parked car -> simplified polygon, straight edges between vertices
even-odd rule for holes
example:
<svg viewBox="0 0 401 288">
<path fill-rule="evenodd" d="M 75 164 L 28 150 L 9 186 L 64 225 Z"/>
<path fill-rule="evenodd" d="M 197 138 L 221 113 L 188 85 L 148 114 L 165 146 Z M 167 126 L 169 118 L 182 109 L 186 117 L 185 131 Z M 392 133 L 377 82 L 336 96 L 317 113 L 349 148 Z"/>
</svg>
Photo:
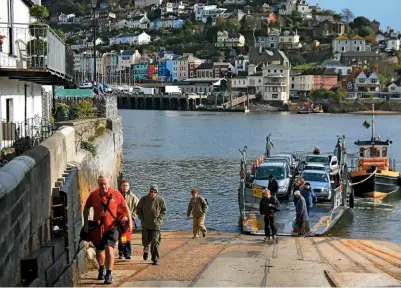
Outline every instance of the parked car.
<svg viewBox="0 0 401 288">
<path fill-rule="evenodd" d="M 339 169 L 339 165 L 338 161 L 337 156 L 325 155 L 320 154 L 316 155 L 315 154 L 311 154 L 306 157 L 305 166 L 309 164 L 314 163 L 322 164 L 326 166 L 327 172 L 331 174 L 329 175 L 334 175 L 338 173 Z"/>
<path fill-rule="evenodd" d="M 332 182 L 329 175 L 326 171 L 310 170 L 304 170 L 301 175 L 301 177 L 306 181 L 304 182 L 309 182 L 314 193 L 318 200 L 329 201 L 330 201 L 332 197 L 331 184 Z"/>
<path fill-rule="evenodd" d="M 279 186 L 278 191 L 276 196 L 282 198 L 286 198 L 288 199 L 291 193 L 293 184 L 293 179 L 289 165 L 284 161 L 279 161 L 275 162 L 264 162 L 256 169 L 255 174 L 255 178 L 252 183 L 267 188 L 269 184 L 269 176 L 272 175 L 276 180 Z"/>
<path fill-rule="evenodd" d="M 307 164 L 304 168 L 304 170 L 310 170 L 323 171 L 327 172 L 327 169 L 325 165 L 324 164 L 316 163 L 311 163 Z"/>
</svg>

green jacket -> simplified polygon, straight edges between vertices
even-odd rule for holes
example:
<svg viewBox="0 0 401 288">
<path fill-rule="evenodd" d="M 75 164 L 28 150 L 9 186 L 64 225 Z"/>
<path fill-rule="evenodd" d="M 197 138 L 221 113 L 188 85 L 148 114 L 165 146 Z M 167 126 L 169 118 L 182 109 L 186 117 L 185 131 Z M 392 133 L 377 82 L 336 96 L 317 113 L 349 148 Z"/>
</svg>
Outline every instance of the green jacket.
<svg viewBox="0 0 401 288">
<path fill-rule="evenodd" d="M 163 198 L 157 195 L 155 198 L 152 198 L 148 195 L 141 197 L 137 206 L 137 215 L 141 221 L 142 228 L 153 230 L 159 230 L 163 224 L 166 211 L 165 203 Z"/>
<path fill-rule="evenodd" d="M 137 196 L 130 190 L 126 193 L 125 194 L 120 191 L 127 203 L 127 204 L 132 216 L 132 218 L 135 218 L 136 214 L 136 210 L 139 200 Z"/>
<path fill-rule="evenodd" d="M 188 218 L 190 216 L 191 212 L 194 217 L 201 217 L 206 214 L 206 213 L 208 209 L 208 205 L 206 201 L 202 196 L 199 196 L 195 198 L 191 198 L 188 205 L 187 214 Z"/>
</svg>

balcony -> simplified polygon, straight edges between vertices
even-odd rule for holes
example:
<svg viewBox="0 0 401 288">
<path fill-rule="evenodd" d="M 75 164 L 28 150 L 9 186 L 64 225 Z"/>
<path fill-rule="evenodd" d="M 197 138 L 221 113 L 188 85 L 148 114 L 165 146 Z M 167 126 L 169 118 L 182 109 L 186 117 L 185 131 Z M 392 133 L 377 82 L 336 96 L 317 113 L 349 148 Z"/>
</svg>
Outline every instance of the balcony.
<svg viewBox="0 0 401 288">
<path fill-rule="evenodd" d="M 287 84 L 285 81 L 276 81 L 272 79 L 267 79 L 264 81 L 264 85 L 267 86 L 280 86 L 284 87 L 288 85 Z"/>
<path fill-rule="evenodd" d="M 0 47 L 0 76 L 7 76 L 11 78 L 35 82 L 39 84 L 56 85 L 63 85 L 67 81 L 72 80 L 73 68 L 73 56 L 72 51 L 68 49 L 63 41 L 48 25 L 41 23 L 24 24 L 16 23 L 10 25 L 7 23 L 0 23 L 0 35 L 5 36 Z"/>
</svg>

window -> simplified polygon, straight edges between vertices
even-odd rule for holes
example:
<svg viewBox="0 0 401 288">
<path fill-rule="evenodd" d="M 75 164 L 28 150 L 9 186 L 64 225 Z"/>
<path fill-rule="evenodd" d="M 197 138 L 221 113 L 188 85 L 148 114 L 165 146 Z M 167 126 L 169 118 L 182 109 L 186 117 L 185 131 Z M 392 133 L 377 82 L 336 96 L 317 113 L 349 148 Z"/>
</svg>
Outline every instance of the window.
<svg viewBox="0 0 401 288">
<path fill-rule="evenodd" d="M 12 122 L 14 121 L 13 112 L 14 111 L 13 106 L 13 99 L 6 99 L 6 122 Z"/>
<path fill-rule="evenodd" d="M 375 83 L 373 84 L 377 83 L 377 79 L 376 78 L 372 78 L 374 79 L 371 79 L 371 83 Z"/>
<path fill-rule="evenodd" d="M 391 88 L 391 91 L 395 91 L 396 89 L 395 85 L 394 87 L 393 85 Z"/>
<path fill-rule="evenodd" d="M 292 84 L 292 89 L 296 88 L 295 87 L 295 84 Z"/>
<path fill-rule="evenodd" d="M 272 94 L 272 99 L 278 99 L 278 94 Z"/>
</svg>

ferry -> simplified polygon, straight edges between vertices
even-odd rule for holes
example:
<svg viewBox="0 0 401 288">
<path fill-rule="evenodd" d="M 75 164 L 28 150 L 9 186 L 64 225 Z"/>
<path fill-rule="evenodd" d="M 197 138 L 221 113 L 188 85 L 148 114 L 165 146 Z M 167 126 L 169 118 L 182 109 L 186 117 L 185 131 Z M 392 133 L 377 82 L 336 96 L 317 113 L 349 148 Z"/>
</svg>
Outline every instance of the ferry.
<svg viewBox="0 0 401 288">
<path fill-rule="evenodd" d="M 271 148 L 278 149 L 278 147 L 274 148 L 269 135 L 266 139 L 266 149 L 265 154 L 254 161 L 249 170 L 247 165 L 248 161 L 246 155 L 247 145 L 243 150 L 239 149 L 242 156 L 241 162 L 240 185 L 238 192 L 239 208 L 241 217 L 240 224 L 243 233 L 248 233 L 258 235 L 264 234 L 264 220 L 259 211 L 259 204 L 263 196 L 261 191 L 268 186 L 268 174 L 275 176 L 278 183 L 278 188 L 277 197 L 280 203 L 280 210 L 276 214 L 276 221 L 277 235 L 297 235 L 297 232 L 293 225 L 295 217 L 295 207 L 293 201 L 293 190 L 292 184 L 299 171 L 303 169 L 302 165 L 306 164 L 304 155 L 309 155 L 312 153 L 304 152 L 291 153 L 283 152 L 273 155 L 271 153 Z M 354 204 L 354 199 L 353 190 L 347 177 L 347 155 L 345 145 L 345 137 L 338 137 L 336 145 L 331 157 L 336 157 L 338 162 L 339 172 L 332 175 L 326 171 L 315 171 L 327 175 L 324 176 L 327 186 L 324 190 L 329 190 L 328 197 L 316 204 L 309 216 L 308 225 L 310 228 L 308 235 L 322 235 L 327 233 L 341 218 L 345 211 L 349 208 L 353 208 Z M 315 187 L 312 188 L 317 197 L 320 193 L 323 198 L 322 189 L 315 182 Z M 314 171 L 304 170 L 310 174 Z M 297 163 L 301 163 L 299 168 Z M 292 166 L 296 170 L 291 170 Z"/>
<path fill-rule="evenodd" d="M 394 192 L 397 191 L 401 183 L 400 172 L 395 169 L 394 161 L 389 158 L 389 149 L 392 142 L 391 140 L 382 141 L 380 137 L 376 138 L 375 135 L 374 105 L 372 103 L 372 135 L 370 140 L 360 141 L 355 142 L 359 150 L 359 156 L 356 169 L 352 170 L 349 174 L 353 187 L 354 191 L 356 197 L 371 197 L 381 199 Z"/>
</svg>

